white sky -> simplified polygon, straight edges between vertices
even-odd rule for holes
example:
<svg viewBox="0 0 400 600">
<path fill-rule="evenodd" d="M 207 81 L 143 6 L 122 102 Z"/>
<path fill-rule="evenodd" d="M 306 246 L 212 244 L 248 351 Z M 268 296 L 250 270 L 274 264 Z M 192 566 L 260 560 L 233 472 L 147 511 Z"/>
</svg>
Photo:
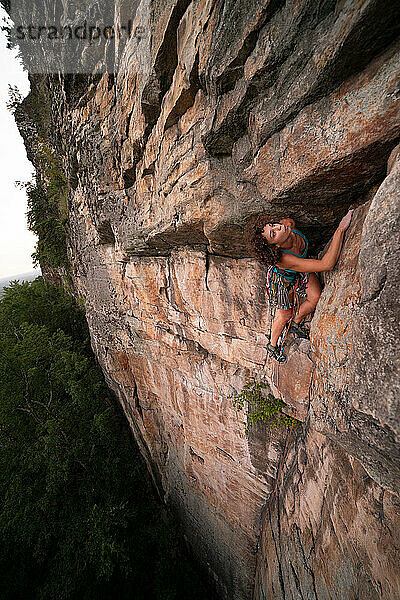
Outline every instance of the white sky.
<svg viewBox="0 0 400 600">
<path fill-rule="evenodd" d="M 6 40 L 4 31 L 0 31 L 0 169 L 0 278 L 33 271 L 33 265 L 31 257 L 37 237 L 27 230 L 27 224 L 26 215 L 27 207 L 25 190 L 16 188 L 14 181 L 30 181 L 34 170 L 32 165 L 27 159 L 23 142 L 15 123 L 13 116 L 6 107 L 9 98 L 8 91 L 8 84 L 16 85 L 24 97 L 29 93 L 29 83 L 27 73 L 15 58 L 16 50 L 11 51 L 6 48 Z M 0 6 L 0 23 L 4 25 L 5 10 Z"/>
</svg>

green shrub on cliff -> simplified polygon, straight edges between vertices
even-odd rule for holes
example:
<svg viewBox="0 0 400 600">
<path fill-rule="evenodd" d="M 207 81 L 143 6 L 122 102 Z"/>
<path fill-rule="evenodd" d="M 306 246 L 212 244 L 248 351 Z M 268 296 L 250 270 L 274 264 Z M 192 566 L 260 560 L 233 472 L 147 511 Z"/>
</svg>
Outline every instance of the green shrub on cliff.
<svg viewBox="0 0 400 600">
<path fill-rule="evenodd" d="M 50 142 L 51 134 L 51 107 L 49 103 L 49 91 L 46 87 L 47 79 L 36 75 L 31 81 L 32 87 L 30 94 L 24 99 L 16 86 L 9 86 L 9 99 L 7 107 L 13 115 L 26 146 L 29 157 L 36 167 L 36 174 L 32 183 L 16 182 L 18 186 L 26 188 L 28 207 L 28 228 L 38 236 L 38 240 L 35 251 L 32 256 L 35 265 L 68 268 L 67 248 L 66 239 L 68 219 L 68 200 L 69 184 L 63 170 L 61 161 L 55 150 L 50 147 L 54 140 Z"/>
<path fill-rule="evenodd" d="M 283 401 L 274 397 L 270 392 L 267 396 L 263 396 L 262 389 L 269 389 L 266 384 L 253 381 L 248 381 L 244 386 L 240 392 L 235 392 L 227 397 L 232 398 L 233 404 L 237 411 L 242 411 L 246 406 L 247 408 L 245 427 L 245 434 L 248 435 L 251 427 L 257 423 L 262 422 L 266 423 L 271 428 L 275 428 L 290 427 L 296 423 L 296 419 L 283 414 L 282 409 L 285 405 Z"/>
<path fill-rule="evenodd" d="M 58 205 L 48 194 L 46 186 L 44 182 L 39 180 L 35 183 L 31 183 L 27 184 L 26 189 L 28 205 L 28 228 L 38 236 L 38 240 L 32 258 L 35 266 L 48 264 L 53 267 L 66 267 L 68 263 L 67 258 L 65 232 L 65 223 L 61 220 Z"/>
<path fill-rule="evenodd" d="M 0 546 L 0 597 L 4 600 L 93 600 L 101 600 L 115 596 L 122 599 L 153 599 L 203 598 L 209 597 L 180 547 L 175 524 L 155 499 L 146 470 L 126 424 L 106 385 L 92 354 L 88 330 L 83 313 L 72 298 L 39 278 L 31 283 L 12 283 L 0 300 L 0 533 L 2 542 Z"/>
<path fill-rule="evenodd" d="M 37 157 L 40 162 L 40 170 L 34 181 L 25 185 L 28 203 L 28 228 L 38 236 L 38 240 L 35 251 L 32 256 L 35 265 L 49 265 L 53 267 L 67 267 L 68 263 L 66 242 L 67 220 L 67 206 L 68 184 L 59 162 L 57 158 L 51 150 L 43 141 L 39 141 L 37 148 Z"/>
</svg>

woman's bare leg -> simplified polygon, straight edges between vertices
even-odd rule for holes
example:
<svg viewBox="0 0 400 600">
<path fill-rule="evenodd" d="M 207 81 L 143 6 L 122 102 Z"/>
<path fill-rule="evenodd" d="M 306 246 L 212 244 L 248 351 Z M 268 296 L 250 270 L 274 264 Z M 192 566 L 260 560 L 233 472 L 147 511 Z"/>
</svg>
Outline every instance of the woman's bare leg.
<svg viewBox="0 0 400 600">
<path fill-rule="evenodd" d="M 276 346 L 278 339 L 284 328 L 286 324 L 292 316 L 292 309 L 278 309 L 277 313 L 272 325 L 271 332 L 271 337 L 270 342 L 272 346 Z"/>
<path fill-rule="evenodd" d="M 292 320 L 298 324 L 309 314 L 315 310 L 317 304 L 320 297 L 321 291 L 321 286 L 317 276 L 315 273 L 310 273 L 306 289 L 307 293 L 307 298 L 301 305 L 298 312 Z"/>
</svg>

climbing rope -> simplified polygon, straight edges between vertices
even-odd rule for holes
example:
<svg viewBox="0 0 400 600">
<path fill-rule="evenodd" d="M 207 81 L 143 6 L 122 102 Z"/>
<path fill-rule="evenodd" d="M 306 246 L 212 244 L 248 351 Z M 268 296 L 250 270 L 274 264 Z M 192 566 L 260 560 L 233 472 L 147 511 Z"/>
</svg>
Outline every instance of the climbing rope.
<svg viewBox="0 0 400 600">
<path fill-rule="evenodd" d="M 285 445 L 282 459 L 279 466 L 276 478 L 275 486 L 271 494 L 268 504 L 266 508 L 266 513 L 268 511 L 273 499 L 277 489 L 279 480 L 279 476 L 284 464 L 286 457 L 289 443 L 292 433 L 295 421 L 298 411 L 296 408 L 293 415 L 293 419 L 286 441 Z M 273 373 L 273 379 L 275 378 L 274 384 L 278 391 L 282 400 L 284 397 L 279 385 L 279 370 L 280 364 L 275 360 L 275 365 Z M 295 308 L 293 314 L 290 320 L 285 333 L 281 347 L 283 351 L 283 349 L 285 340 L 293 318 L 297 312 L 297 310 L 295 314 Z"/>
<path fill-rule="evenodd" d="M 294 412 L 292 424 L 287 435 L 282 457 L 278 468 L 274 487 L 270 495 L 268 502 L 265 506 L 262 513 L 261 518 L 260 530 L 257 538 L 256 551 L 256 571 L 257 573 L 258 551 L 264 528 L 264 524 L 267 516 L 270 512 L 270 508 L 278 488 L 280 475 L 284 466 L 289 447 L 289 444 L 292 434 L 296 416 L 298 411 L 296 409 Z M 283 395 L 279 387 L 279 364 L 276 360 L 276 382 L 275 384 L 282 399 Z M 286 331 L 283 342 L 286 340 L 287 331 Z M 289 323 L 289 327 L 294 315 L 292 317 Z M 294 310 L 292 311 L 296 314 Z"/>
<path fill-rule="evenodd" d="M 280 463 L 277 474 L 274 488 L 270 496 L 269 500 L 267 504 L 263 510 L 261 517 L 261 521 L 260 530 L 257 538 L 257 542 L 255 551 L 256 555 L 256 574 L 258 570 L 258 552 L 264 529 L 264 525 L 267 515 L 269 514 L 272 501 L 278 488 L 279 477 L 285 461 L 287 454 L 289 446 L 290 439 L 293 431 L 294 421 L 288 433 L 285 445 L 283 454 Z M 298 413 L 295 411 L 295 415 Z"/>
<path fill-rule="evenodd" d="M 257 541 L 257 551 L 258 549 L 259 541 L 262 536 L 265 519 L 268 513 L 278 487 L 280 474 L 284 465 L 288 451 L 290 439 L 292 434 L 295 421 L 298 412 L 295 408 L 291 426 L 287 436 L 282 457 L 278 469 L 274 488 L 271 493 L 269 500 L 263 511 L 259 537 Z M 297 290 L 297 281 L 294 289 L 293 306 L 292 316 L 286 325 L 283 333 L 283 337 L 281 343 L 281 351 L 283 353 L 285 341 L 293 319 L 299 310 L 300 304 L 299 298 L 296 292 Z M 282 400 L 284 396 L 279 386 L 279 371 L 280 363 L 276 360 L 275 363 L 272 376 L 273 382 L 279 393 Z M 271 327 L 270 329 L 270 336 L 271 334 Z"/>
<path fill-rule="evenodd" d="M 289 445 L 298 411 L 296 408 L 294 411 L 292 423 L 287 435 L 281 460 L 278 468 L 274 487 L 271 493 L 268 501 L 262 511 L 260 529 L 257 539 L 256 550 L 256 571 L 257 573 L 258 553 L 259 545 L 263 535 L 265 519 L 270 512 L 270 508 L 273 500 L 278 489 L 280 475 L 282 471 L 288 453 Z M 281 335 L 282 340 L 280 345 L 282 354 L 284 347 L 287 335 L 294 317 L 298 312 L 300 305 L 300 301 L 297 293 L 298 281 L 297 279 L 294 290 L 292 315 Z M 279 371 L 280 363 L 276 360 L 272 372 L 272 380 L 282 400 L 283 398 L 283 394 L 279 385 Z M 272 322 L 276 312 L 271 307 L 271 322 L 269 336 L 269 340 L 271 336 Z"/>
</svg>

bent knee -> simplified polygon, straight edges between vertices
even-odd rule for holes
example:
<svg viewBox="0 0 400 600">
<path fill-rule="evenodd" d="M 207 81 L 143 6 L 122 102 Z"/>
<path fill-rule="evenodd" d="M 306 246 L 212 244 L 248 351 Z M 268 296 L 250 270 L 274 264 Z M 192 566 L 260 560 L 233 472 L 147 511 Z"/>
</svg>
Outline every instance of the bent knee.
<svg viewBox="0 0 400 600">
<path fill-rule="evenodd" d="M 291 319 L 293 312 L 293 310 L 291 309 L 280 309 L 278 312 L 277 316 L 276 318 L 280 321 L 284 323 L 285 323 Z"/>
<path fill-rule="evenodd" d="M 314 307 L 315 308 L 320 298 L 321 294 L 321 287 L 319 283 L 319 282 L 314 283 L 314 281 L 312 286 L 310 285 L 307 289 L 307 299 Z"/>
<path fill-rule="evenodd" d="M 320 298 L 320 293 L 316 294 L 314 294 L 310 296 L 307 296 L 307 299 L 314 307 L 315 308 Z"/>
</svg>

